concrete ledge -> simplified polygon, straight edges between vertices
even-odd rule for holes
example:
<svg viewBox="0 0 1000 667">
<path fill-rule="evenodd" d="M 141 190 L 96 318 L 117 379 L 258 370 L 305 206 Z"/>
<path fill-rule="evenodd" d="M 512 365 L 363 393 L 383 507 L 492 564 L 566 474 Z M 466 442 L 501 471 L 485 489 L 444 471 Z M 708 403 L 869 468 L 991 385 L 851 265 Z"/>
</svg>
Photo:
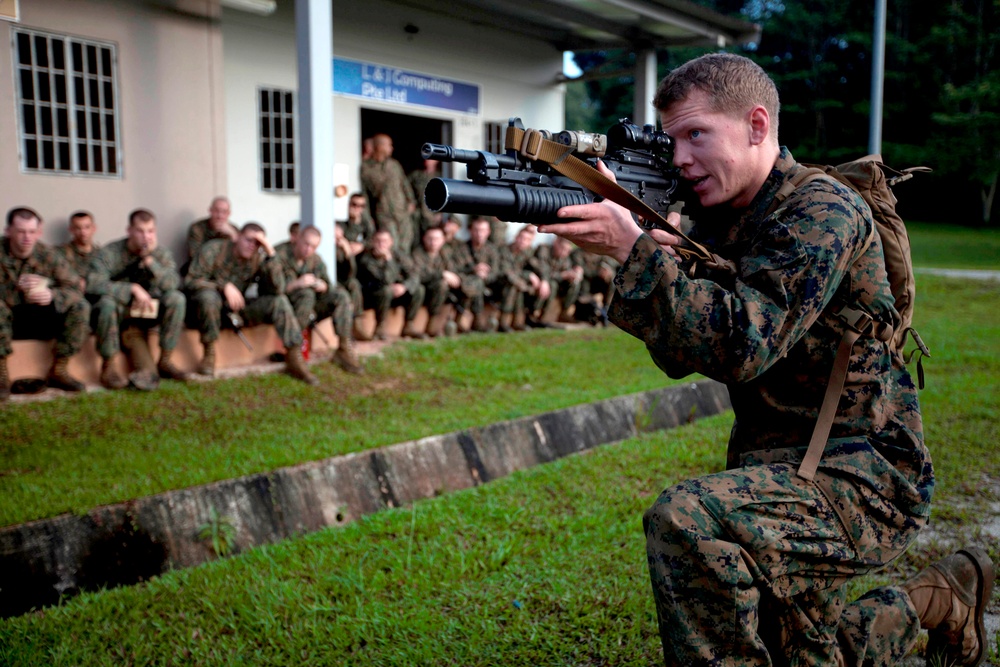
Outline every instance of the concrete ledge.
<svg viewBox="0 0 1000 667">
<path fill-rule="evenodd" d="M 523 469 L 647 431 L 669 428 L 730 408 L 726 387 L 709 380 L 564 409 L 536 416 L 307 463 L 270 472 L 155 495 L 95 509 L 82 516 L 70 515 L 0 528 L 0 617 L 10 617 L 87 590 L 137 583 L 172 569 L 192 566 L 216 558 L 210 541 L 198 535 L 204 527 L 214 525 L 225 534 L 232 553 L 357 519 L 366 514 L 478 485 Z"/>
</svg>

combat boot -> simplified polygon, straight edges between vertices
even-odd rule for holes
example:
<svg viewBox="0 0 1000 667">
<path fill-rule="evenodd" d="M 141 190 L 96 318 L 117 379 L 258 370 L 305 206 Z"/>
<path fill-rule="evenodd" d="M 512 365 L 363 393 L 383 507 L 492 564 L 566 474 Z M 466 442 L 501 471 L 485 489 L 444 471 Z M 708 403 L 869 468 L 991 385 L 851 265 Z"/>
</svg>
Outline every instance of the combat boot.
<svg viewBox="0 0 1000 667">
<path fill-rule="evenodd" d="M 402 332 L 402 336 L 415 339 L 426 339 L 427 335 L 417 329 L 413 320 L 407 321 Z"/>
<path fill-rule="evenodd" d="M 204 342 L 204 353 L 202 359 L 197 368 L 197 373 L 201 375 L 212 377 L 215 372 L 215 348 L 214 341 Z"/>
<path fill-rule="evenodd" d="M 503 333 L 508 333 L 513 331 L 514 313 L 501 313 L 497 330 Z"/>
<path fill-rule="evenodd" d="M 388 336 L 386 329 L 386 326 L 384 321 L 378 322 L 374 334 L 374 339 L 376 340 L 383 341 L 387 340 Z"/>
<path fill-rule="evenodd" d="M 187 380 L 187 374 L 183 372 L 174 365 L 171 358 L 173 350 L 161 349 L 161 355 L 157 365 L 157 370 L 160 377 L 164 379 L 177 380 L 182 382 Z"/>
<path fill-rule="evenodd" d="M 112 357 L 103 359 L 100 381 L 103 386 L 108 389 L 113 390 L 121 389 L 127 386 L 128 381 L 117 372 L 114 367 L 114 362 L 117 355 Z"/>
<path fill-rule="evenodd" d="M 485 312 L 475 313 L 472 331 L 480 333 L 485 333 L 490 331 L 489 323 L 487 315 Z"/>
<path fill-rule="evenodd" d="M 995 575 L 994 565 L 985 551 L 976 547 L 964 549 L 933 564 L 902 585 L 916 609 L 922 628 L 929 630 L 929 639 L 925 655 L 929 664 L 954 665 L 979 665 L 985 656 L 986 644 L 986 632 L 984 624 L 984 611 L 990 601 Z"/>
<path fill-rule="evenodd" d="M 10 384 L 6 357 L 0 357 L 0 403 L 8 401 L 10 394 Z"/>
<path fill-rule="evenodd" d="M 335 352 L 331 360 L 346 372 L 357 375 L 364 374 L 364 369 L 357 357 L 355 352 L 353 340 L 347 337 L 341 337 L 339 347 Z"/>
<path fill-rule="evenodd" d="M 289 375 L 306 383 L 312 385 L 319 385 L 319 380 L 308 369 L 302 355 L 300 347 L 295 346 L 288 349 L 286 353 L 286 370 Z"/>
<path fill-rule="evenodd" d="M 144 332 L 137 327 L 127 327 L 122 331 L 121 338 L 123 348 L 127 351 L 132 367 L 138 370 L 154 373 L 156 366 L 149 348 Z"/>
<path fill-rule="evenodd" d="M 48 386 L 70 392 L 79 392 L 84 390 L 84 384 L 72 376 L 68 371 L 69 357 L 63 356 L 55 357 L 55 359 L 47 380 Z"/>
</svg>

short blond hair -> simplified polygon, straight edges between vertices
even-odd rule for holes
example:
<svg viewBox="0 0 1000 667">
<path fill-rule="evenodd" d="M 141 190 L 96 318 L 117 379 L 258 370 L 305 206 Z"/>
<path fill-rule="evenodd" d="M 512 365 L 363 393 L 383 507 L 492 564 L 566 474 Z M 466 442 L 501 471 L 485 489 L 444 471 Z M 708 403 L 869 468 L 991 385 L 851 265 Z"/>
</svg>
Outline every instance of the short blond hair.
<svg viewBox="0 0 1000 667">
<path fill-rule="evenodd" d="M 706 93 L 712 109 L 717 112 L 738 116 L 759 105 L 766 109 L 770 118 L 770 136 L 777 140 L 778 118 L 780 107 L 778 91 L 773 81 L 761 67 L 746 57 L 727 53 L 712 53 L 693 59 L 674 69 L 659 83 L 652 105 L 659 111 L 667 111 L 672 105 L 684 101 L 696 90 Z"/>
</svg>

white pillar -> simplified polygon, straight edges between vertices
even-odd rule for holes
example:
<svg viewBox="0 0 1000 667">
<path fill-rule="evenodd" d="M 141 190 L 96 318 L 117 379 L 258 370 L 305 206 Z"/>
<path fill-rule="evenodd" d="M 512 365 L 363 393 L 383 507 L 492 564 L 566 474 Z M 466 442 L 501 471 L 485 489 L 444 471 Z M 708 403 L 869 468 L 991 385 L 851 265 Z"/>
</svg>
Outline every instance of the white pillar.
<svg viewBox="0 0 1000 667">
<path fill-rule="evenodd" d="M 332 77 L 333 44 L 332 39 L 332 0 L 295 0 L 298 74 L 300 178 L 301 214 L 300 218 L 302 226 L 314 226 L 322 232 L 322 241 L 318 253 L 326 263 L 331 276 L 334 280 L 336 267 L 334 244 L 333 181 L 334 147 L 333 132 Z"/>
<path fill-rule="evenodd" d="M 633 122 L 641 126 L 647 124 L 656 125 L 656 114 L 651 103 L 658 83 L 657 78 L 657 57 L 654 49 L 649 49 L 636 54 L 634 94 L 634 101 Z"/>
<path fill-rule="evenodd" d="M 876 0 L 876 7 L 873 34 L 873 47 L 871 93 L 869 150 L 870 154 L 880 154 L 882 141 L 883 87 L 885 52 L 886 9 L 886 0 Z"/>
</svg>

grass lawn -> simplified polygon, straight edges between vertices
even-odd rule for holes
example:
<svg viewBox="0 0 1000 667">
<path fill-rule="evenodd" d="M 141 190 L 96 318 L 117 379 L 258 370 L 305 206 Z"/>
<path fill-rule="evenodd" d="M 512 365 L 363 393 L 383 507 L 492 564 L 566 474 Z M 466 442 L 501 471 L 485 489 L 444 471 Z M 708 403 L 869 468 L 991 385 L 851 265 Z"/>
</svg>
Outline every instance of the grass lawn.
<svg viewBox="0 0 1000 667">
<path fill-rule="evenodd" d="M 985 229 L 914 222 L 907 222 L 907 227 L 911 242 L 911 251 L 914 267 L 966 269 L 1000 270 L 1000 226 Z"/>
<path fill-rule="evenodd" d="M 651 665 L 661 660 L 645 565 L 640 516 L 663 485 L 721 468 L 731 416 L 723 414 L 673 431 L 650 434 L 522 472 L 481 487 L 367 517 L 344 528 L 331 529 L 161 577 L 140 586 L 86 594 L 53 608 L 0 622 L 0 664 L 31 665 L 129 664 L 488 665 Z M 990 495 L 1000 484 L 1000 392 L 1000 284 L 921 277 L 916 322 L 935 356 L 926 362 L 927 388 L 922 394 L 927 439 L 934 455 L 939 479 L 933 524 L 953 526 L 968 540 L 978 540 L 983 503 L 1000 500 Z M 496 382 L 507 388 L 504 406 L 516 414 L 518 393 L 529 395 L 526 405 L 550 404 L 541 394 L 534 365 L 515 372 L 512 358 Z M 912 548 L 891 571 L 858 583 L 858 591 L 876 582 L 898 579 L 940 556 L 941 545 L 934 541 Z M 610 334 L 595 333 L 600 343 L 625 358 L 626 370 L 614 375 L 621 393 L 642 389 L 643 364 L 631 365 L 631 344 Z M 400 347 L 373 376 L 416 372 L 412 359 L 437 355 L 436 346 Z M 529 351 L 552 344 L 547 332 L 535 336 L 489 337 L 455 344 L 481 346 L 530 344 Z M 571 365 L 593 365 L 593 358 L 560 356 L 558 372 L 575 377 Z M 446 387 L 459 381 L 451 375 L 433 380 Z M 553 348 L 535 360 L 552 362 Z M 1000 560 L 1000 547 L 991 544 L 992 557 Z M 584 387 L 569 383 L 575 397 Z M 994 640 L 991 661 L 1000 660 Z"/>
</svg>

